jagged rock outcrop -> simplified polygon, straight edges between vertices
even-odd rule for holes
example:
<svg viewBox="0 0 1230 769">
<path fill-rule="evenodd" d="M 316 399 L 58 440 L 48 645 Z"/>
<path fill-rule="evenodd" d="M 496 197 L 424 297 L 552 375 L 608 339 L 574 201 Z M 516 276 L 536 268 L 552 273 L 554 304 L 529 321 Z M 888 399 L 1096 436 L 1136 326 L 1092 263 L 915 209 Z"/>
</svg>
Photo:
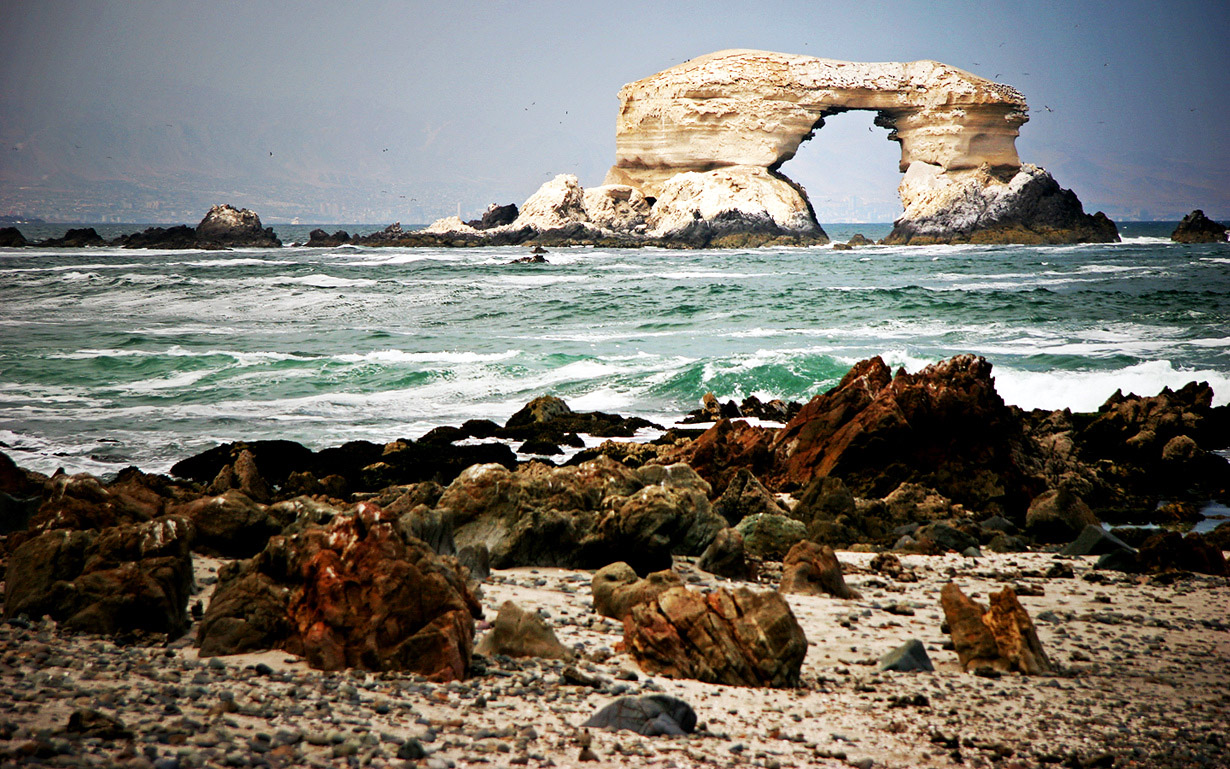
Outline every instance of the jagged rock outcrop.
<svg viewBox="0 0 1230 769">
<path fill-rule="evenodd" d="M 229 205 L 214 205 L 196 227 L 197 242 L 213 244 L 226 247 L 259 247 L 264 248 L 281 247 L 282 243 L 275 234 L 272 228 L 264 228 L 258 215 L 249 209 L 237 209 Z"/>
<path fill-rule="evenodd" d="M 1011 587 L 990 594 L 990 608 L 985 607 L 966 596 L 955 583 L 949 583 L 941 590 L 941 602 L 954 646 L 963 669 L 970 672 L 986 667 L 1003 672 L 1019 672 L 1027 675 L 1052 674 L 1055 668 L 1043 649 L 1032 621 Z"/>
<path fill-rule="evenodd" d="M 621 108 L 617 123 L 617 157 L 605 183 L 630 185 L 657 199 L 655 213 L 682 173 L 711 174 L 718 170 L 756 181 L 737 193 L 738 203 L 722 210 L 741 211 L 755 199 L 777 198 L 793 207 L 791 216 L 815 222 L 804 194 L 777 171 L 824 123 L 825 117 L 851 110 L 874 110 L 877 124 L 890 130 L 889 139 L 901 144 L 900 170 L 906 174 L 899 190 L 907 211 L 894 230 L 893 242 L 1076 242 L 1118 240 L 1114 225 L 1103 216 L 1087 216 L 1072 193 L 1062 190 L 1044 170 L 1021 164 L 1014 143 L 1020 127 L 1028 119 L 1025 98 L 1015 89 L 935 61 L 860 63 L 761 51 L 725 50 L 702 56 L 625 86 L 620 92 Z"/>
<path fill-rule="evenodd" d="M 338 516 L 325 526 L 308 525 L 293 533 L 275 537 L 254 557 L 225 569 L 198 631 L 197 641 L 202 657 L 276 647 L 303 656 L 316 669 L 336 670 L 348 667 L 416 672 L 440 682 L 464 678 L 469 671 L 474 637 L 474 619 L 482 610 L 468 587 L 466 570 L 453 558 L 435 554 L 425 542 L 402 534 L 389 513 L 365 501 L 354 514 Z"/>
<path fill-rule="evenodd" d="M 1172 241 L 1185 243 L 1226 242 L 1230 232 L 1230 228 L 1208 218 L 1201 209 L 1196 209 L 1184 217 L 1170 236 Z"/>
</svg>

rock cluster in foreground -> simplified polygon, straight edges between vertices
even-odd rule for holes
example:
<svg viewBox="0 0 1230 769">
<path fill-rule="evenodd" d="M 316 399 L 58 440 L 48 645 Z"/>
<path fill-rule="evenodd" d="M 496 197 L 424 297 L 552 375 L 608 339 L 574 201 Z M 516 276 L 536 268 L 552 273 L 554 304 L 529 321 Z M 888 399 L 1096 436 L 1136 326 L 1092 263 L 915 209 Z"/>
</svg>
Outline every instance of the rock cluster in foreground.
<svg viewBox="0 0 1230 769">
<path fill-rule="evenodd" d="M 1225 444 L 1227 412 L 1201 383 L 1147 397 L 1115 395 L 1095 414 L 1019 412 L 999 400 L 985 360 L 960 355 L 911 375 L 866 360 L 778 429 L 722 419 L 703 434 L 668 432 L 658 444 L 604 443 L 596 453 L 563 466 L 511 454 L 511 461 L 459 467 L 476 434 L 509 431 L 543 445 L 587 429 L 630 435 L 638 428 L 617 416 L 574 412 L 558 399 L 539 398 L 506 422 L 438 429 L 418 440 L 314 451 L 279 440 L 222 446 L 184 461 L 179 479 L 126 470 L 113 479 L 26 472 L 0 454 L 1 551 L 6 571 L 0 662 L 0 761 L 111 764 L 140 752 L 162 766 L 391 764 L 408 760 L 439 766 L 482 759 L 543 767 L 581 759 L 635 766 L 657 756 L 691 765 L 760 754 L 799 764 L 955 765 L 973 763 L 1199 766 L 1224 764 L 1230 749 L 1217 727 L 1227 714 L 1227 525 L 1206 535 L 1171 530 L 1200 517 L 1194 502 L 1227 498 L 1227 463 L 1210 451 Z M 1102 527 L 1098 519 L 1171 528 Z"/>
</svg>

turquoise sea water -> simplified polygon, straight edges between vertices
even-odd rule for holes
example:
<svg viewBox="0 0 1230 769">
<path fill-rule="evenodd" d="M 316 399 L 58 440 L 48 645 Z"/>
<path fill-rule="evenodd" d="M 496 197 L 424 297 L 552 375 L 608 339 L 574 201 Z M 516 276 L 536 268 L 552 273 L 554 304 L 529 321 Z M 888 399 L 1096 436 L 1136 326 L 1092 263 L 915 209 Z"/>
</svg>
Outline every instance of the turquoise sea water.
<svg viewBox="0 0 1230 769">
<path fill-rule="evenodd" d="M 1147 395 L 1194 379 L 1210 381 L 1221 404 L 1230 401 L 1230 245 L 1175 245 L 1166 238 L 1173 224 L 1126 224 L 1121 244 L 1059 247 L 972 246 L 763 249 L 736 251 L 555 249 L 545 265 L 512 265 L 526 249 L 252 249 L 220 252 L 101 249 L 0 249 L 0 448 L 31 469 L 110 472 L 132 463 L 155 471 L 219 441 L 281 437 L 319 448 L 354 439 L 387 441 L 478 416 L 502 421 L 532 397 L 549 392 L 564 397 L 575 409 L 617 411 L 668 423 L 698 405 L 702 394 L 804 400 L 834 384 L 854 362 L 874 354 L 910 370 L 963 351 L 984 355 L 994 364 L 998 389 L 1008 402 L 1027 407 L 1093 410 L 1118 388 Z M 856 231 L 881 238 L 889 225 L 825 225 L 839 241 Z M 310 227 L 277 227 L 284 241 L 305 240 Z M 139 225 L 120 225 L 103 235 L 139 230 Z"/>
</svg>

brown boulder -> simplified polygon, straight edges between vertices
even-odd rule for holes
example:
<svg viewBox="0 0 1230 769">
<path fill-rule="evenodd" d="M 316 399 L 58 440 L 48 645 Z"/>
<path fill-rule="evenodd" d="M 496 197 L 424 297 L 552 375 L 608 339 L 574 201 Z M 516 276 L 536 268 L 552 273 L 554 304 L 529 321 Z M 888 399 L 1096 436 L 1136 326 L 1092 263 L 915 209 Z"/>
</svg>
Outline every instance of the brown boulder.
<svg viewBox="0 0 1230 769">
<path fill-rule="evenodd" d="M 1218 576 L 1230 575 L 1223 552 L 1199 533 L 1192 532 L 1184 536 L 1176 532 L 1163 532 L 1150 537 L 1142 544 L 1138 554 L 1138 564 L 1143 572 L 1189 571 Z"/>
<path fill-rule="evenodd" d="M 630 565 L 621 561 L 604 567 L 596 572 L 591 581 L 594 610 L 600 615 L 621 620 L 628 614 L 633 606 L 653 598 L 671 588 L 683 586 L 682 578 L 675 572 L 670 570 L 654 572 L 640 579 Z"/>
<path fill-rule="evenodd" d="M 831 547 L 804 540 L 794 545 L 787 554 L 783 562 L 783 571 L 779 592 L 805 595 L 831 595 L 845 599 L 859 598 L 860 594 L 846 585 L 840 563 Z"/>
<path fill-rule="evenodd" d="M 727 527 L 718 532 L 714 539 L 701 555 L 696 564 L 697 568 L 728 579 L 749 580 L 755 579 L 757 568 L 746 557 L 743 536 L 737 529 Z"/>
<path fill-rule="evenodd" d="M 480 606 L 466 585 L 467 571 L 453 558 L 436 554 L 418 538 L 400 536 L 393 517 L 371 503 L 361 503 L 355 515 L 339 515 L 326 526 L 306 525 L 293 533 L 271 538 L 263 551 L 237 568 L 218 587 L 198 634 L 198 644 L 213 653 L 233 653 L 257 647 L 276 648 L 303 654 L 312 667 L 331 671 L 347 667 L 415 672 L 442 682 L 466 677 L 473 647 L 474 617 L 481 616 Z"/>
<path fill-rule="evenodd" d="M 271 514 L 266 506 L 258 503 L 239 490 L 231 489 L 216 496 L 205 496 L 171 508 L 170 513 L 184 516 L 194 523 L 197 537 L 194 547 L 201 552 L 234 558 L 250 557 L 263 550 L 270 538 L 281 532 L 284 523 Z"/>
<path fill-rule="evenodd" d="M 560 642 L 552 629 L 538 614 L 526 612 L 510 600 L 501 605 L 491 630 L 478 641 L 475 651 L 486 656 L 500 654 L 512 657 L 530 657 L 569 660 L 573 658 L 574 653 Z"/>
<path fill-rule="evenodd" d="M 881 498 L 906 481 L 925 485 L 966 506 L 991 512 L 998 509 L 1024 512 L 1021 500 L 1030 498 L 1031 480 L 1016 465 L 1014 455 L 1023 440 L 1022 421 L 995 391 L 990 363 L 978 356 L 962 355 L 928 366 L 914 375 L 900 370 L 894 377 L 879 357 L 858 363 L 834 389 L 811 400 L 777 435 L 771 448 L 784 456 L 784 482 L 805 485 L 815 478 L 831 475 L 841 477 L 855 494 Z"/>
<path fill-rule="evenodd" d="M 1026 531 L 1038 541 L 1050 543 L 1068 543 L 1083 531 L 1087 525 L 1099 526 L 1098 519 L 1080 497 L 1064 486 L 1057 489 L 1051 489 L 1035 498 L 1031 503 L 1026 514 Z"/>
<path fill-rule="evenodd" d="M 649 673 L 727 685 L 785 688 L 798 686 L 800 670 L 807 648 L 806 637 L 785 600 L 775 591 L 757 593 L 744 588 L 716 591 L 705 594 L 678 587 L 666 591 L 650 601 L 635 605 L 624 621 L 624 646 L 644 671 Z"/>
<path fill-rule="evenodd" d="M 193 582 L 190 544 L 193 536 L 191 523 L 180 516 L 167 516 L 149 522 L 82 531 L 54 530 L 41 533 L 15 548 L 7 564 L 4 617 L 24 614 L 35 617 L 49 615 L 70 630 L 99 634 L 144 631 L 179 637 L 187 628 L 186 606 Z"/>
<path fill-rule="evenodd" d="M 986 608 L 964 595 L 955 583 L 949 583 L 941 590 L 941 602 L 951 637 L 963 669 L 969 672 L 988 667 L 1003 672 L 1015 671 L 1024 674 L 1050 674 L 1056 671 L 1043 650 L 1032 621 L 1010 586 L 990 595 L 990 609 Z"/>
</svg>

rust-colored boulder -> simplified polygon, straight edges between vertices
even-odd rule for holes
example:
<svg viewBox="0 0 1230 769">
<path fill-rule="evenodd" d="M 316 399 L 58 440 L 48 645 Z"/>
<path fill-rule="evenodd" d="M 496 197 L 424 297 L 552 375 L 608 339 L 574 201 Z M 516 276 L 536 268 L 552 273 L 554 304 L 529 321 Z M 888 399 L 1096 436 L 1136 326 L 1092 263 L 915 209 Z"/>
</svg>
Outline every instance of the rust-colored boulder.
<svg viewBox="0 0 1230 769">
<path fill-rule="evenodd" d="M 1013 589 L 1009 587 L 990 595 L 990 609 L 965 596 L 955 583 L 949 583 L 941 590 L 941 602 L 959 660 L 964 670 L 971 671 L 987 667 L 1004 672 L 1019 672 L 1023 674 L 1052 674 L 1055 669 L 1042 648 L 1031 618 L 1019 602 Z"/>
<path fill-rule="evenodd" d="M 651 599 L 671 588 L 683 586 L 682 578 L 675 572 L 670 570 L 654 572 L 641 579 L 626 562 L 616 562 L 597 571 L 591 581 L 594 609 L 600 615 L 622 620 L 634 605 Z"/>
<path fill-rule="evenodd" d="M 771 448 L 784 456 L 784 481 L 804 485 L 819 477 L 837 475 L 859 496 L 884 497 L 905 481 L 922 484 L 965 506 L 993 512 L 997 508 L 1020 513 L 1034 483 L 1017 465 L 1014 456 L 1024 439 L 1021 419 L 996 393 L 989 363 L 981 357 L 962 355 L 928 366 L 913 375 L 899 370 L 894 377 L 879 357 L 858 363 L 834 389 L 812 399 L 777 435 Z"/>
<path fill-rule="evenodd" d="M 654 674 L 728 685 L 785 688 L 799 685 L 799 674 L 807 648 L 806 637 L 786 601 L 777 591 L 754 592 L 745 588 L 715 591 L 705 594 L 678 587 L 666 591 L 650 601 L 635 605 L 624 621 L 624 646 L 644 671 Z"/>
<path fill-rule="evenodd" d="M 326 526 L 306 525 L 291 534 L 272 537 L 263 551 L 232 572 L 218 587 L 197 636 L 201 649 L 220 654 L 260 648 L 278 648 L 304 655 L 312 667 L 329 671 L 349 667 L 416 672 L 438 681 L 462 679 L 468 673 L 473 646 L 474 619 L 482 610 L 467 586 L 467 571 L 452 557 L 436 555 L 424 541 L 400 535 L 394 517 L 372 503 L 361 503 L 355 515 L 339 515 Z M 227 649 L 227 640 L 233 640 L 241 648 Z M 245 604 L 243 597 L 256 597 L 259 601 Z M 283 624 L 278 611 L 286 612 Z"/>
<path fill-rule="evenodd" d="M 669 461 L 686 463 L 711 485 L 715 493 L 724 493 L 730 482 L 741 469 L 746 469 L 758 477 L 777 472 L 777 459 L 770 447 L 776 430 L 754 426 L 743 420 L 722 419 L 694 440 L 668 456 Z"/>
<path fill-rule="evenodd" d="M 831 547 L 804 540 L 794 545 L 787 554 L 783 562 L 783 571 L 779 589 L 783 593 L 806 595 L 830 595 L 845 599 L 859 598 L 860 594 L 846 585 L 840 563 Z"/>
</svg>

